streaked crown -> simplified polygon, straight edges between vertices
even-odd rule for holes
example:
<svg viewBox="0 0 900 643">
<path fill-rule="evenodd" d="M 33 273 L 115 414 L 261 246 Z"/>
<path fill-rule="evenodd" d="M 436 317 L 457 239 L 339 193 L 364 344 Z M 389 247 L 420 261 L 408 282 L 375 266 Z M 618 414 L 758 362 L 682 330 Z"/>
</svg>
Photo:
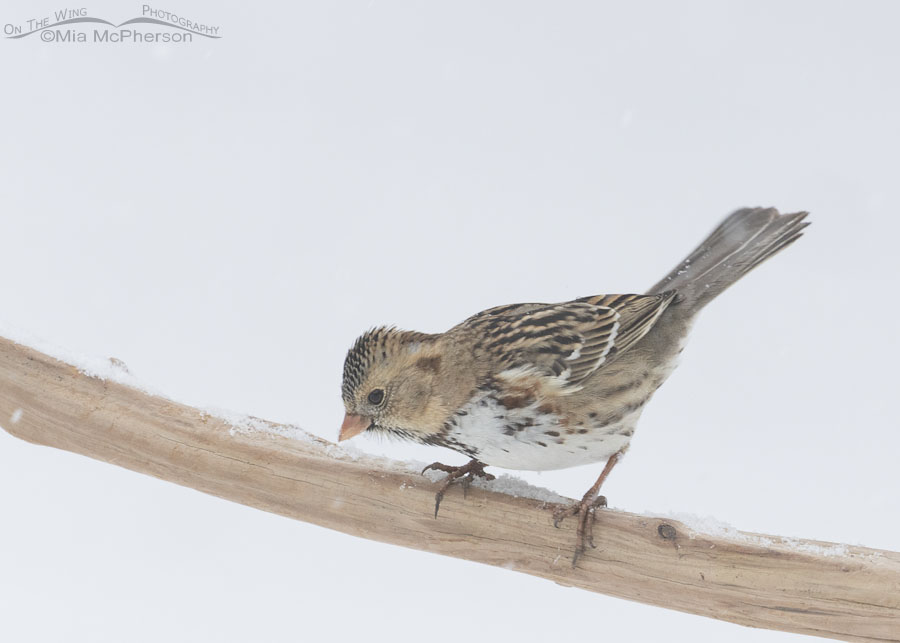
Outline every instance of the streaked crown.
<svg viewBox="0 0 900 643">
<path fill-rule="evenodd" d="M 347 405 L 353 405 L 358 390 L 363 384 L 374 366 L 386 361 L 403 350 L 414 351 L 416 343 L 427 340 L 430 336 L 423 333 L 399 330 L 395 327 L 378 327 L 369 330 L 358 338 L 347 353 L 344 364 L 342 387 L 342 398 Z"/>
</svg>

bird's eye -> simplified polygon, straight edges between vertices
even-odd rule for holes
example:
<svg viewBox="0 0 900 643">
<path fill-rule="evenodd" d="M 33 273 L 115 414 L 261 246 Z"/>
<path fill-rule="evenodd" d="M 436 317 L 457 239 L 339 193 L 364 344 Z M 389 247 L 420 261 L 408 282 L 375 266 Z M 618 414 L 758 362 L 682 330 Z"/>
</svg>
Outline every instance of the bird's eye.
<svg viewBox="0 0 900 643">
<path fill-rule="evenodd" d="M 383 389 L 374 389 L 369 393 L 367 398 L 369 403 L 376 406 L 381 404 L 384 400 L 385 395 Z"/>
</svg>

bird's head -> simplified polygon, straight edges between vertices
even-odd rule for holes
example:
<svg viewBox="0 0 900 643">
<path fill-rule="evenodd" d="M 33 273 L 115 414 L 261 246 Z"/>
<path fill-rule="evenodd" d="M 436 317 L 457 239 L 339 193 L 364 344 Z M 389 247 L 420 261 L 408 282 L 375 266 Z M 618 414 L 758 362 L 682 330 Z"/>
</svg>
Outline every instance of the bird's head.
<svg viewBox="0 0 900 643">
<path fill-rule="evenodd" d="M 342 395 L 346 413 L 339 435 L 340 442 L 368 430 L 384 431 L 419 441 L 440 431 L 451 410 L 439 390 L 438 383 L 444 366 L 438 336 L 383 327 L 370 330 L 358 338 L 346 356 L 343 373 Z"/>
</svg>

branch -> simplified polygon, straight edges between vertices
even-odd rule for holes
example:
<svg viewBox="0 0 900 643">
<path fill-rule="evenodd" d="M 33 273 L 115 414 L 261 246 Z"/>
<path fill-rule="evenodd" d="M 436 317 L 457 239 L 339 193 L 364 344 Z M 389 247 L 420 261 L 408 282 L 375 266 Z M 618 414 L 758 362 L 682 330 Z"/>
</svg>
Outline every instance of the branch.
<svg viewBox="0 0 900 643">
<path fill-rule="evenodd" d="M 602 510 L 595 531 L 597 544 L 572 569 L 570 559 L 575 540 L 573 520 L 554 530 L 546 503 L 473 487 L 465 500 L 458 491 L 446 495 L 437 521 L 432 516 L 434 484 L 401 464 L 380 458 L 350 458 L 333 444 L 285 426 L 254 420 L 255 431 L 236 430 L 234 425 L 199 410 L 108 380 L 92 377 L 35 350 L 0 338 L 0 416 L 11 434 L 31 442 L 68 450 L 254 507 L 365 538 L 503 567 L 595 592 L 746 625 L 853 641 L 900 641 L 900 553 L 744 534 L 731 539 L 695 533 L 678 521 Z"/>
</svg>

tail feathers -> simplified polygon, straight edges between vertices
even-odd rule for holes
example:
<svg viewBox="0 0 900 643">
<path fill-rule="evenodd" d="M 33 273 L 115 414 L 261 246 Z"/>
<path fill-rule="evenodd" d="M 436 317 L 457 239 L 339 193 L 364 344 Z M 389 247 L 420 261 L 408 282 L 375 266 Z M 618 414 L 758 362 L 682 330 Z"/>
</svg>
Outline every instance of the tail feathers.
<svg viewBox="0 0 900 643">
<path fill-rule="evenodd" d="M 802 230 L 810 223 L 803 221 L 808 213 L 803 212 L 781 215 L 775 208 L 745 208 L 731 214 L 684 260 L 660 282 L 650 289 L 649 294 L 655 294 L 674 289 L 678 292 L 680 301 L 693 311 L 697 311 L 754 268 L 802 236 Z"/>
</svg>

